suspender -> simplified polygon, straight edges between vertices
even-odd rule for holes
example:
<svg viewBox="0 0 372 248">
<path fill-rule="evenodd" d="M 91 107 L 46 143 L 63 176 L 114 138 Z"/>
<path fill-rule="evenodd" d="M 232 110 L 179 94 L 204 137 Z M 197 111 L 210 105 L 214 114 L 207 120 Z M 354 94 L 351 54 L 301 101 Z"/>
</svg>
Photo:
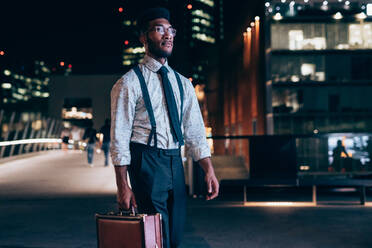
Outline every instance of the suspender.
<svg viewBox="0 0 372 248">
<path fill-rule="evenodd" d="M 151 129 L 147 145 L 150 146 L 151 140 L 152 140 L 152 136 L 154 136 L 154 147 L 157 147 L 157 141 L 156 124 L 152 106 L 149 95 L 147 87 L 143 76 L 138 66 L 137 66 L 133 68 L 140 82 L 142 93 L 147 112 L 148 112 L 149 117 L 152 129 Z"/>
<path fill-rule="evenodd" d="M 151 129 L 147 145 L 150 146 L 152 138 L 153 136 L 154 138 L 154 147 L 157 148 L 157 138 L 156 127 L 156 123 L 152 106 L 147 86 L 145 82 L 145 80 L 141 71 L 138 65 L 133 68 L 133 69 L 137 76 L 139 80 L 141 87 L 143 97 L 146 109 L 148 113 L 151 125 Z M 181 114 L 180 123 L 182 123 L 183 113 L 183 106 L 184 92 L 180 78 L 177 72 L 175 71 L 174 71 L 177 81 L 181 99 Z"/>
</svg>

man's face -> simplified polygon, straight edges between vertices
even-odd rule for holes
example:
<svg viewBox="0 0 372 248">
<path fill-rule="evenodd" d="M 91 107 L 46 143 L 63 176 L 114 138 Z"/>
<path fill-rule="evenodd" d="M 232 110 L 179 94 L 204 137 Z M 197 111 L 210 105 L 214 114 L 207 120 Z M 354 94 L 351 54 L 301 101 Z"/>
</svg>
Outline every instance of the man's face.
<svg viewBox="0 0 372 248">
<path fill-rule="evenodd" d="M 150 53 L 157 57 L 161 57 L 166 58 L 170 56 L 172 52 L 173 48 L 173 44 L 174 36 L 169 32 L 169 28 L 173 28 L 172 27 L 168 20 L 163 18 L 159 18 L 149 22 L 149 26 L 148 31 L 145 35 L 146 35 L 147 47 Z M 156 31 L 157 27 L 163 27 L 165 31 L 164 34 L 162 34 Z"/>
</svg>

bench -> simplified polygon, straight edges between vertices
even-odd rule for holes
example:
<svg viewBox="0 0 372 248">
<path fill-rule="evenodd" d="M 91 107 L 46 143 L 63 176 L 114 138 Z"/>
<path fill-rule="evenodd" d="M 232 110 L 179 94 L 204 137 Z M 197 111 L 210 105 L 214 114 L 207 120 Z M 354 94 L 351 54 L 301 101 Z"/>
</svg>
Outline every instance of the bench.
<svg viewBox="0 0 372 248">
<path fill-rule="evenodd" d="M 243 185 L 243 203 L 246 204 L 247 202 L 247 187 L 278 187 L 276 188 L 285 187 L 312 187 L 312 204 L 317 206 L 317 187 L 320 186 L 348 187 L 359 188 L 360 202 L 361 205 L 366 205 L 366 187 L 372 187 L 372 180 L 364 179 L 353 179 L 349 178 L 337 179 L 333 179 L 327 178 L 329 179 L 294 179 L 275 180 L 269 179 L 255 179 L 233 180 L 222 180 L 229 183 L 229 185 Z"/>
</svg>

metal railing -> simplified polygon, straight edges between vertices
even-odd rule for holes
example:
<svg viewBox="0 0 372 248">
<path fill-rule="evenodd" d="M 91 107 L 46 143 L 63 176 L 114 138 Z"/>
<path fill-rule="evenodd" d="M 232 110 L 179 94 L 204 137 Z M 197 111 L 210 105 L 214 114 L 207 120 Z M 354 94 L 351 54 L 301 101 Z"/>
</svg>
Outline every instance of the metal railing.
<svg viewBox="0 0 372 248">
<path fill-rule="evenodd" d="M 63 127 L 63 123 L 62 121 L 32 113 L 19 113 L 15 112 L 7 113 L 3 110 L 0 110 L 0 159 L 2 158 L 34 152 L 55 149 L 59 149 L 61 143 L 60 134 Z"/>
</svg>

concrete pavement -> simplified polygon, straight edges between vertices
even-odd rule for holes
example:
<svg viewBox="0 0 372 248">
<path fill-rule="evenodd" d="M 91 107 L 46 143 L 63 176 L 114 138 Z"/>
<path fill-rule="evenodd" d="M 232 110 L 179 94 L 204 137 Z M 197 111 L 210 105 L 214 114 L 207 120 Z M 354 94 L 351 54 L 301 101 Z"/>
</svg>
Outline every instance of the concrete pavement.
<svg viewBox="0 0 372 248">
<path fill-rule="evenodd" d="M 96 156 L 93 169 L 86 164 L 85 153 L 57 151 L 42 155 L 8 162 L 0 165 L 0 248 L 59 248 L 72 247 L 81 248 L 96 247 L 96 233 L 94 216 L 96 212 L 104 213 L 116 209 L 114 172 L 112 167 L 103 167 L 103 155 Z M 202 199 L 188 199 L 188 219 L 182 248 L 199 247 L 203 248 L 216 247 L 238 248 L 243 247 L 358 247 L 372 247 L 372 208 L 355 205 L 330 205 L 318 207 L 302 207 L 298 208 L 282 207 L 277 208 L 243 207 L 238 203 L 223 201 L 228 198 L 223 195 L 219 201 L 206 202 Z"/>
</svg>

